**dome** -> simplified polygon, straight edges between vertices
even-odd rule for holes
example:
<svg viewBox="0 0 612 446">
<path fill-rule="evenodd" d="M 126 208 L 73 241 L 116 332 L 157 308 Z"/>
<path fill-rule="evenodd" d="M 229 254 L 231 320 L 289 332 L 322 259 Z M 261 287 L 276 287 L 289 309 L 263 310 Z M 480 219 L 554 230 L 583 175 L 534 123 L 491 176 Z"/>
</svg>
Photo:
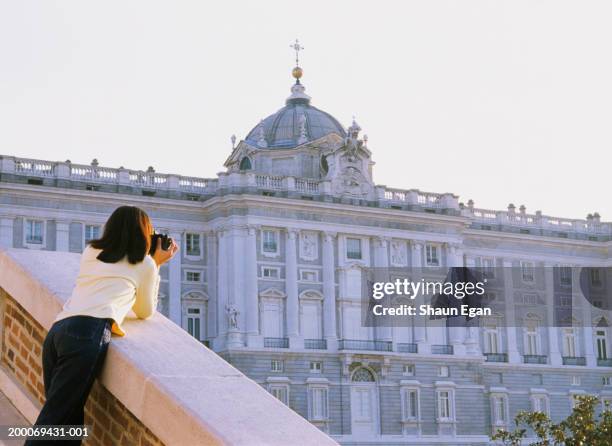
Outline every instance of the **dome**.
<svg viewBox="0 0 612 446">
<path fill-rule="evenodd" d="M 332 133 L 345 137 L 347 133 L 337 119 L 323 111 L 310 105 L 310 97 L 304 93 L 304 88 L 298 79 L 291 89 L 292 94 L 286 101 L 286 105 L 275 113 L 262 120 L 257 126 L 250 131 L 245 139 L 250 145 L 257 147 L 278 149 L 293 148 L 310 141 L 315 140 Z"/>
</svg>

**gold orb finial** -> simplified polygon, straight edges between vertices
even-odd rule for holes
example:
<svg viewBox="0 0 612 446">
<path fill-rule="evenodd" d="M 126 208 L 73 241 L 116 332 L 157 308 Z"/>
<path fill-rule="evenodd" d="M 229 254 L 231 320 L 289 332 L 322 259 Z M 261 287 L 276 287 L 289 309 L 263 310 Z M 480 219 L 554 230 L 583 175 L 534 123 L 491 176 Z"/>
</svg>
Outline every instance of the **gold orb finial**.
<svg viewBox="0 0 612 446">
<path fill-rule="evenodd" d="M 297 80 L 298 80 L 302 77 L 303 73 L 303 71 L 301 67 L 297 66 L 292 70 L 292 76 Z"/>
</svg>

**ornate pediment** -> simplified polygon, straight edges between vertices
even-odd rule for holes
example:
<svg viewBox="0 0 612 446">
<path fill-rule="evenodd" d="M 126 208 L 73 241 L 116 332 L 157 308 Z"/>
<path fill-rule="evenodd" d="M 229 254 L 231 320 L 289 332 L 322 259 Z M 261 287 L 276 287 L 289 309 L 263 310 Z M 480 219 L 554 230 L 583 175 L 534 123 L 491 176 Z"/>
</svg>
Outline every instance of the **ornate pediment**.
<svg viewBox="0 0 612 446">
<path fill-rule="evenodd" d="M 259 296 L 264 298 L 268 298 L 281 299 L 286 298 L 286 294 L 282 291 L 277 288 L 272 287 L 265 290 L 260 293 Z"/>
</svg>

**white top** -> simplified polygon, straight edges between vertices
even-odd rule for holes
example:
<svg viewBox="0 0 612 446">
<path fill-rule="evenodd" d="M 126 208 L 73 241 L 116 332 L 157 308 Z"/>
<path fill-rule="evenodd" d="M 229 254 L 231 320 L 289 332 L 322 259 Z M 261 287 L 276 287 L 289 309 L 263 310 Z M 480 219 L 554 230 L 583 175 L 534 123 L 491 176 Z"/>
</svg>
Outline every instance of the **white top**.
<svg viewBox="0 0 612 446">
<path fill-rule="evenodd" d="M 126 315 L 131 308 L 138 318 L 146 319 L 152 316 L 156 310 L 160 277 L 159 272 L 159 267 L 150 255 L 146 255 L 142 262 L 135 264 L 130 264 L 126 257 L 115 263 L 106 263 L 95 258 L 102 251 L 87 245 L 82 254 L 79 273 L 71 297 L 64 303 L 62 311 L 56 316 L 54 322 L 73 315 L 87 315 L 102 318 L 111 318 L 115 321 L 112 325 L 112 332 L 122 337 L 126 334 L 121 326 Z"/>
</svg>

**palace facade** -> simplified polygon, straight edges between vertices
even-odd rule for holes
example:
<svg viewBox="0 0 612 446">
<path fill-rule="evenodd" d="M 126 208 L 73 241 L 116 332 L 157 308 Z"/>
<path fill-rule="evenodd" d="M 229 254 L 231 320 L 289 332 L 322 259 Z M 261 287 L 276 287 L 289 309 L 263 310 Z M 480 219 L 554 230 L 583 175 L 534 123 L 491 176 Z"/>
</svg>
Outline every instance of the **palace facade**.
<svg viewBox="0 0 612 446">
<path fill-rule="evenodd" d="M 559 420 L 570 413 L 574 394 L 590 393 L 612 400 L 612 322 L 607 304 L 589 305 L 570 290 L 565 297 L 578 303 L 577 318 L 570 327 L 551 327 L 552 309 L 564 303 L 552 290 L 579 266 L 602 268 L 590 279 L 608 293 L 612 284 L 612 223 L 601 222 L 597 213 L 581 220 L 552 217 L 511 205 L 505 210 L 477 209 L 471 201 L 461 204 L 455 194 L 393 188 L 374 183 L 372 153 L 356 122 L 345 128 L 333 116 L 313 106 L 301 81 L 301 69 L 295 69 L 295 81 L 284 107 L 265 119 L 231 149 L 224 172 L 210 179 L 100 166 L 95 160 L 89 165 L 0 156 L 0 247 L 81 252 L 87 242 L 101 234 L 103 224 L 117 205 L 132 204 L 146 209 L 158 229 L 166 231 L 183 247 L 175 259 L 162 267 L 158 310 L 199 339 L 300 414 L 344 444 L 486 444 L 493 430 L 509 425 L 518 410 L 542 410 Z M 448 327 L 437 321 L 406 327 L 362 327 L 359 284 L 365 267 L 440 268 L 471 265 L 501 276 L 506 287 L 494 299 L 503 311 L 485 320 L 480 328 Z M 537 302 L 545 302 L 544 311 L 508 311 Z"/>
</svg>

